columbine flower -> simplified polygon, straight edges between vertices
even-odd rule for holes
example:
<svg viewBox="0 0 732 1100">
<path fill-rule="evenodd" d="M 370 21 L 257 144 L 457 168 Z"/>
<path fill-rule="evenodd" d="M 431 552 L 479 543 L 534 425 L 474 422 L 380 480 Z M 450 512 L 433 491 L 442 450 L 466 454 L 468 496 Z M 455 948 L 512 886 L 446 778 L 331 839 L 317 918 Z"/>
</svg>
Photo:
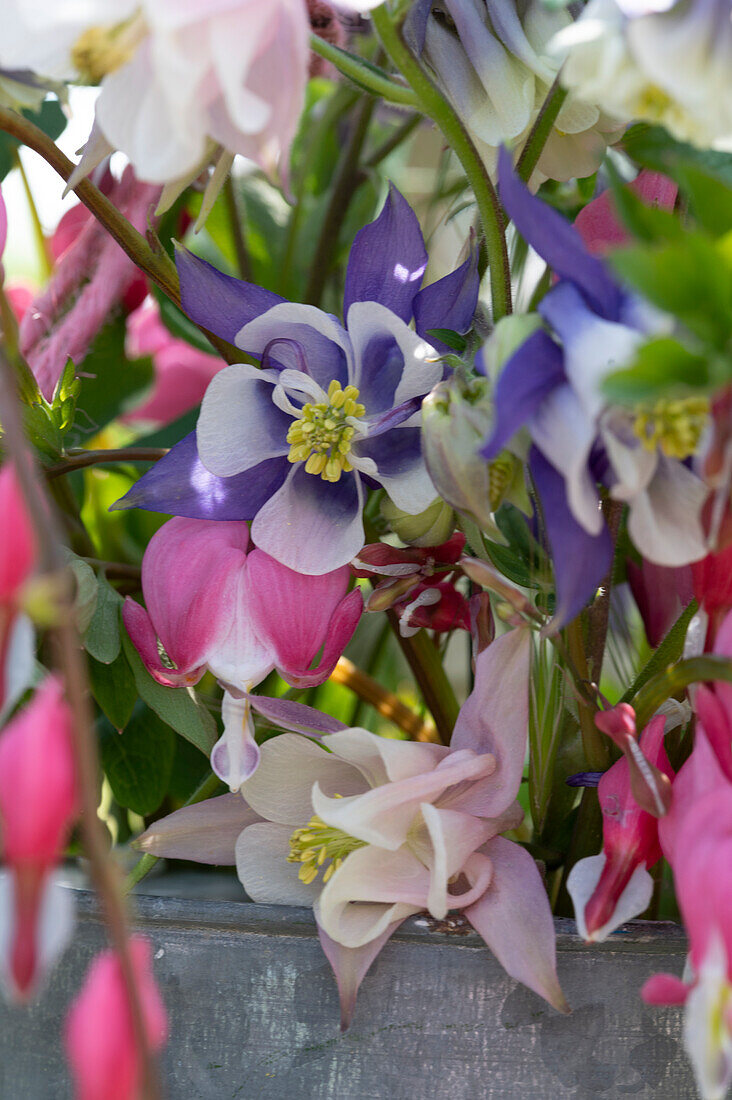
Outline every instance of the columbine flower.
<svg viewBox="0 0 732 1100">
<path fill-rule="evenodd" d="M 73 910 L 69 892 L 54 883 L 52 873 L 60 859 L 77 809 L 77 796 L 70 713 L 59 681 L 49 676 L 30 704 L 0 733 L 0 826 L 2 830 L 3 856 L 7 869 L 0 877 L 0 976 L 16 998 L 25 998 L 33 992 L 44 973 L 63 950 L 71 934 Z"/>
<path fill-rule="evenodd" d="M 452 909 L 462 909 L 508 972 L 563 1010 L 564 1002 L 555 973 L 554 935 L 549 903 L 535 864 L 526 850 L 498 835 L 523 818 L 515 801 L 522 776 L 527 734 L 530 639 L 526 630 L 515 630 L 490 645 L 477 659 L 475 689 L 460 712 L 451 747 L 385 740 L 362 729 L 344 729 L 323 738 L 323 748 L 304 737 L 285 734 L 264 743 L 259 770 L 243 785 L 240 812 L 243 830 L 236 843 L 236 868 L 248 894 L 259 902 L 314 906 L 322 945 L 337 975 L 344 1027 L 350 1022 L 359 983 L 392 931 L 408 916 L 425 909 L 440 920 Z M 195 859 L 198 851 L 217 854 L 233 830 L 236 805 L 216 799 L 212 810 L 182 811 L 148 830 L 142 846 L 160 855 L 173 850 Z"/>
<path fill-rule="evenodd" d="M 97 955 L 89 968 L 82 989 L 73 1002 L 66 1019 L 64 1041 L 79 1100 L 134 1100 L 139 1094 L 140 1068 L 131 1009 L 119 959 L 114 950 L 106 950 Z M 142 1022 L 150 1049 L 155 1052 L 165 1044 L 168 1028 L 166 1012 L 152 973 L 151 943 L 143 936 L 134 936 L 129 943 L 131 962 L 141 1006 Z"/>
<path fill-rule="evenodd" d="M 413 7 L 409 22 L 413 43 L 446 91 L 491 173 L 496 167 L 499 147 L 505 143 L 520 148 L 527 137 L 559 71 L 560 61 L 547 52 L 547 44 L 554 35 L 572 21 L 563 9 L 549 10 L 537 0 L 519 3 L 510 0 L 497 4 L 487 0 L 446 0 L 438 5 L 429 0 L 419 0 Z M 609 142 L 616 141 L 622 131 L 596 105 L 588 106 L 570 95 L 563 105 L 542 152 L 532 182 L 539 183 L 546 178 L 563 179 L 588 176 L 598 168 Z"/>
<path fill-rule="evenodd" d="M 352 560 L 364 544 L 362 510 L 366 488 L 381 484 L 397 507 L 414 516 L 434 501 L 435 493 L 421 456 L 420 401 L 443 373 L 435 349 L 424 339 L 430 328 L 468 329 L 477 299 L 478 279 L 473 256 L 447 277 L 419 291 L 427 260 L 418 220 L 402 196 L 393 187 L 378 220 L 358 232 L 347 268 L 344 309 L 346 326 L 314 307 L 287 303 L 270 292 L 231 278 L 184 251 L 177 255 L 183 305 L 190 317 L 260 360 L 261 368 L 239 363 L 219 371 L 206 392 L 196 433 L 186 438 L 133 487 L 123 504 L 200 518 L 252 519 L 252 535 L 258 547 L 292 569 L 308 574 L 326 573 Z M 417 332 L 406 324 L 414 315 Z"/>
<path fill-rule="evenodd" d="M 363 599 L 357 590 L 347 594 L 349 570 L 345 567 L 318 577 L 301 576 L 251 546 L 246 523 L 224 523 L 176 518 L 165 524 L 152 538 L 143 557 L 142 585 L 147 611 L 128 597 L 122 610 L 126 628 L 151 675 L 161 684 L 175 686 L 195 684 L 208 668 L 227 688 L 222 705 L 225 732 L 212 751 L 211 761 L 214 772 L 234 790 L 257 768 L 260 750 L 256 744 L 248 692 L 276 667 L 289 683 L 303 687 L 323 683 L 332 672 L 360 617 Z M 322 656 L 316 669 L 309 667 L 322 647 Z"/>
<path fill-rule="evenodd" d="M 662 857 L 658 837 L 658 818 L 642 809 L 633 797 L 629 761 L 623 756 L 602 777 L 598 786 L 598 796 L 603 815 L 603 851 L 598 855 L 578 860 L 568 876 L 567 887 L 573 901 L 579 934 L 589 942 L 601 942 L 620 925 L 643 912 L 650 903 L 654 884 L 648 870 Z M 673 772 L 666 756 L 664 745 L 665 716 L 659 715 L 652 719 L 641 735 L 639 749 L 647 760 L 671 779 Z"/>
<path fill-rule="evenodd" d="M 703 146 L 732 147 L 732 25 L 730 0 L 665 0 L 642 2 L 635 0 L 591 0 L 576 23 L 560 33 L 552 44 L 559 55 L 566 57 L 561 79 L 563 84 L 588 103 L 602 103 L 604 110 L 621 120 L 643 119 L 661 123 L 676 136 Z"/>
<path fill-rule="evenodd" d="M 482 454 L 492 460 L 524 423 L 532 436 L 530 465 L 542 502 L 555 568 L 558 598 L 555 627 L 571 619 L 591 597 L 612 563 L 612 544 L 599 506 L 598 481 L 607 487 L 611 497 L 629 504 L 628 530 L 641 555 L 658 565 L 677 566 L 699 559 L 706 553 L 700 513 L 708 490 L 685 462 L 696 450 L 708 418 L 705 399 L 661 401 L 654 407 L 633 410 L 607 405 L 600 386 L 607 375 L 629 363 L 647 335 L 662 329 L 665 320 L 615 282 L 602 261 L 587 252 L 578 235 L 561 216 L 531 195 L 514 174 L 506 153 L 501 168 L 501 195 L 518 230 L 559 276 L 559 281 L 539 303 L 539 312 L 554 335 L 542 328 L 529 337 L 506 363 L 495 388 L 496 427 Z"/>
<path fill-rule="evenodd" d="M 0 468 L 0 520 L 4 532 L 0 542 L 0 720 L 9 712 L 31 680 L 35 662 L 34 632 L 31 620 L 22 609 L 24 588 L 36 567 L 37 553 L 36 539 L 24 502 L 13 466 L 7 463 Z"/>
</svg>

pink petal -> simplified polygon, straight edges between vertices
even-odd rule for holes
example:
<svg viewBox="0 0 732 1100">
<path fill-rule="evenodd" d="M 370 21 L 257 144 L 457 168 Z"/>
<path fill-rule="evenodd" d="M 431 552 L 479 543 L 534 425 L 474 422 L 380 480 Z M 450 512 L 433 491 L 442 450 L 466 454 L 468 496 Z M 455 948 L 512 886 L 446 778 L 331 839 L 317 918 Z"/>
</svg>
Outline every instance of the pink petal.
<svg viewBox="0 0 732 1100">
<path fill-rule="evenodd" d="M 241 795 L 228 793 L 178 810 L 154 822 L 134 843 L 134 847 L 155 856 L 218 865 L 235 865 L 235 844 L 243 829 L 261 819 L 248 807 Z"/>
<path fill-rule="evenodd" d="M 628 235 L 618 217 L 612 191 L 608 189 L 582 209 L 575 220 L 575 225 L 589 251 L 593 253 L 602 254 L 628 241 Z M 629 186 L 643 202 L 650 206 L 658 206 L 669 210 L 673 209 L 677 191 L 675 183 L 661 174 L 644 169 Z"/>
<path fill-rule="evenodd" d="M 201 665 L 180 671 L 169 668 L 163 664 L 158 647 L 157 635 L 147 610 L 128 596 L 124 602 L 122 612 L 123 623 L 131 640 L 150 675 L 161 685 L 175 687 L 196 684 L 205 671 L 205 666 Z"/>
<path fill-rule="evenodd" d="M 53 875 L 45 875 L 39 880 L 31 911 L 20 905 L 18 876 L 4 869 L 0 874 L 0 981 L 13 1000 L 24 1001 L 36 994 L 50 971 L 62 954 L 71 939 L 75 920 L 74 891 L 57 883 Z"/>
<path fill-rule="evenodd" d="M 13 603 L 17 596 L 19 588 L 34 570 L 36 559 L 36 541 L 33 529 L 13 466 L 7 461 L 0 469 L 0 514 L 3 526 L 3 535 L 0 541 L 0 603 Z"/>
<path fill-rule="evenodd" d="M 645 982 L 641 990 L 641 997 L 645 1003 L 653 1005 L 680 1005 L 684 1004 L 688 996 L 690 989 L 682 980 L 673 975 L 666 973 L 655 974 Z"/>
<path fill-rule="evenodd" d="M 348 728 L 328 738 L 327 745 L 329 750 L 358 768 L 372 787 L 417 776 L 433 770 L 449 753 L 449 749 L 445 746 L 426 743 L 394 740 L 383 738 L 361 728 Z"/>
<path fill-rule="evenodd" d="M 420 837 L 419 833 L 410 842 L 430 871 L 430 885 L 427 908 L 433 917 L 440 920 L 444 919 L 449 909 L 456 906 L 450 904 L 448 881 L 462 870 L 467 860 L 491 835 L 491 824 L 473 816 L 450 810 L 442 810 L 428 804 L 422 804 L 421 811 L 427 833 L 422 844 L 417 848 Z"/>
<path fill-rule="evenodd" d="M 341 1031 L 346 1031 L 350 1026 L 352 1019 L 359 987 L 369 968 L 401 921 L 394 921 L 380 935 L 361 947 L 355 948 L 345 947 L 328 936 L 318 923 L 317 927 L 321 946 L 332 967 L 338 988 L 341 1010 Z"/>
<path fill-rule="evenodd" d="M 277 665 L 286 681 L 300 687 L 312 686 L 323 682 L 329 676 L 358 623 L 363 605 L 361 594 L 357 590 L 346 596 L 351 571 L 346 567 L 318 576 L 300 574 L 284 566 L 260 550 L 253 550 L 248 559 L 252 611 L 258 636 L 275 652 Z M 317 669 L 310 670 L 311 663 L 322 647 L 324 651 Z"/>
<path fill-rule="evenodd" d="M 459 713 L 451 744 L 453 750 L 468 748 L 479 753 L 493 753 L 497 763 L 495 774 L 487 782 L 468 791 L 465 799 L 455 803 L 455 808 L 488 817 L 497 817 L 516 799 L 522 777 L 527 743 L 528 719 L 528 686 L 531 646 L 529 629 L 516 628 L 495 640 L 477 657 L 474 689 Z"/>
<path fill-rule="evenodd" d="M 484 940 L 509 975 L 531 988 L 561 1012 L 569 1011 L 556 975 L 556 954 L 554 924 L 547 895 L 534 860 L 524 848 L 501 837 L 497 837 L 485 844 L 483 850 L 493 863 L 494 873 L 491 885 L 480 900 L 465 909 L 465 915 Z"/>
</svg>

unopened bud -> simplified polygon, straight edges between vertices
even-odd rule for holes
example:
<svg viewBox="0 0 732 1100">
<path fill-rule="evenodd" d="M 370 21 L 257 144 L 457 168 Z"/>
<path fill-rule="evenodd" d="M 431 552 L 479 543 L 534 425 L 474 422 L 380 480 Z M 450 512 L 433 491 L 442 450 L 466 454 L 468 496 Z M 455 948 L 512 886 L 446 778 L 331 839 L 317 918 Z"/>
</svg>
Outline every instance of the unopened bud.
<svg viewBox="0 0 732 1100">
<path fill-rule="evenodd" d="M 390 499 L 386 498 L 381 503 L 382 514 L 389 523 L 393 531 L 403 542 L 420 547 L 429 547 L 441 544 L 449 538 L 455 527 L 455 517 L 451 506 L 438 498 L 426 509 L 417 515 L 412 515 L 400 510 Z"/>
<path fill-rule="evenodd" d="M 522 591 L 504 577 L 488 563 L 478 558 L 463 557 L 460 562 L 461 569 L 471 580 L 492 592 L 510 609 L 510 614 L 514 613 L 534 619 L 539 619 L 540 615 Z M 500 604 L 495 610 L 500 614 Z"/>
<path fill-rule="evenodd" d="M 408 592 L 419 584 L 421 579 L 419 574 L 414 573 L 409 576 L 379 583 L 369 597 L 365 605 L 365 611 L 374 612 L 384 611 L 390 608 Z"/>
</svg>

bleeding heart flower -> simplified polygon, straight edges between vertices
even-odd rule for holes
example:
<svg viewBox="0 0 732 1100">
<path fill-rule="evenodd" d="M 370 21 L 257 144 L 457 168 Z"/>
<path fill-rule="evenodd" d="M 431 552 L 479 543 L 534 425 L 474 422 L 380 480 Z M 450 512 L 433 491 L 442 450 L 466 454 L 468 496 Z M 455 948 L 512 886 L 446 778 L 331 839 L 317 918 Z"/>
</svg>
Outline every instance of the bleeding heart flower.
<svg viewBox="0 0 732 1100">
<path fill-rule="evenodd" d="M 151 676 L 166 686 L 194 685 L 208 668 L 227 688 L 222 705 L 225 733 L 212 751 L 212 768 L 234 790 L 254 771 L 259 759 L 247 693 L 275 668 L 293 686 L 312 686 L 326 681 L 353 632 L 363 609 L 359 591 L 347 592 L 350 575 L 347 566 L 319 576 L 305 576 L 290 570 L 251 545 L 246 522 L 218 522 L 173 518 L 156 533 L 146 549 L 142 569 L 142 585 L 147 611 L 128 597 L 123 608 L 124 623 Z M 321 658 L 315 669 L 310 666 L 322 648 Z M 161 657 L 159 642 L 167 657 Z"/>
<path fill-rule="evenodd" d="M 24 587 L 35 569 L 37 558 L 36 538 L 25 505 L 13 466 L 7 462 L 0 470 L 0 520 L 4 534 L 0 542 L 0 720 L 9 712 L 31 680 L 35 659 L 34 633 L 31 621 L 22 609 Z"/>
</svg>

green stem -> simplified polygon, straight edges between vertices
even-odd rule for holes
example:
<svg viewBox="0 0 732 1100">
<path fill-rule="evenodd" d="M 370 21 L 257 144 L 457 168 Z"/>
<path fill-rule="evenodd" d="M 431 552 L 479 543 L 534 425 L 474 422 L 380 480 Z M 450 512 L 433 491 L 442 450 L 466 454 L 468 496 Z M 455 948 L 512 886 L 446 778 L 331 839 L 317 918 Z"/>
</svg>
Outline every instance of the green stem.
<svg viewBox="0 0 732 1100">
<path fill-rule="evenodd" d="M 41 268 L 42 275 L 45 281 L 50 277 L 53 265 L 48 246 L 25 168 L 18 151 L 16 155 L 16 165 L 19 171 L 31 217 Z"/>
<path fill-rule="evenodd" d="M 146 852 L 137 862 L 127 877 L 123 887 L 123 893 L 127 894 L 148 875 L 161 857 L 156 856 Z M 184 804 L 187 807 L 208 799 L 215 795 L 222 782 L 215 774 L 210 772 Z"/>
<path fill-rule="evenodd" d="M 522 180 L 528 182 L 536 166 L 567 95 L 567 91 L 559 85 L 557 78 L 551 88 L 528 137 L 517 163 L 517 173 Z"/>
<path fill-rule="evenodd" d="M 127 448 L 96 450 L 85 450 L 80 453 L 71 453 L 62 461 L 45 469 L 45 475 L 49 481 L 64 475 L 69 474 L 81 469 L 100 464 L 116 464 L 122 462 L 157 462 L 168 454 L 168 448 L 139 448 L 131 447 Z"/>
<path fill-rule="evenodd" d="M 364 176 L 359 166 L 359 162 L 376 102 L 371 99 L 363 99 L 356 112 L 350 137 L 341 157 L 329 202 L 324 217 L 314 256 L 311 265 L 304 299 L 307 304 L 319 306 L 337 248 L 341 230 L 351 201 Z"/>
<path fill-rule="evenodd" d="M 372 21 L 386 52 L 416 93 L 420 108 L 438 125 L 447 141 L 459 159 L 477 202 L 489 258 L 493 315 L 494 323 L 512 310 L 510 274 L 504 227 L 504 219 L 496 191 L 485 166 L 455 110 L 437 88 L 403 40 L 401 29 L 394 24 L 386 8 L 383 4 L 372 12 Z"/>
<path fill-rule="evenodd" d="M 315 35 L 310 36 L 310 49 L 334 65 L 335 68 L 361 88 L 386 101 L 415 109 L 420 108 L 416 94 L 411 89 L 395 82 L 380 68 L 334 45 Z"/>
<path fill-rule="evenodd" d="M 642 730 L 659 707 L 665 700 L 686 690 L 691 684 L 699 682 L 716 681 L 732 682 L 732 660 L 724 657 L 710 654 L 683 660 L 652 677 L 641 689 L 632 702 L 636 713 L 637 730 Z"/>
<path fill-rule="evenodd" d="M 228 174 L 223 187 L 223 194 L 235 249 L 239 274 L 242 280 L 250 282 L 252 278 L 251 266 L 244 233 L 243 222 L 231 174 Z"/>
<path fill-rule="evenodd" d="M 438 651 L 426 631 L 422 630 L 410 637 L 402 637 L 399 628 L 398 616 L 391 609 L 387 614 L 396 638 L 413 673 L 434 721 L 441 740 L 445 744 L 449 744 L 459 711 L 459 706 L 452 687 L 443 667 Z"/>
<path fill-rule="evenodd" d="M 581 734 L 588 769 L 595 771 L 604 771 L 609 767 L 611 760 L 608 740 L 595 725 L 594 716 L 598 708 L 591 704 L 583 697 L 578 697 L 577 703 Z M 589 681 L 589 675 L 584 625 L 584 615 L 579 615 L 571 622 L 566 629 L 568 651 L 580 681 Z"/>
</svg>

